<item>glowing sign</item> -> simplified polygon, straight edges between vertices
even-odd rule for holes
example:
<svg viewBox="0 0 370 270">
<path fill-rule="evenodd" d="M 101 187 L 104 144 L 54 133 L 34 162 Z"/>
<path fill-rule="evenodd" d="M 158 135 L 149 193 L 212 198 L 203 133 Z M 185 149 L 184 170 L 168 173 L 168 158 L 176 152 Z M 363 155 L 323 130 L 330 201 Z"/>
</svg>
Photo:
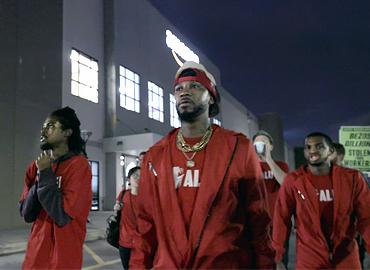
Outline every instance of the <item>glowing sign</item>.
<svg viewBox="0 0 370 270">
<path fill-rule="evenodd" d="M 183 59 L 187 61 L 193 61 L 197 63 L 199 63 L 199 57 L 190 49 L 173 34 L 170 30 L 166 30 L 166 43 L 168 47 L 172 50 L 172 53 L 177 63 L 181 66 L 183 64 L 177 56 L 177 53 Z"/>
</svg>

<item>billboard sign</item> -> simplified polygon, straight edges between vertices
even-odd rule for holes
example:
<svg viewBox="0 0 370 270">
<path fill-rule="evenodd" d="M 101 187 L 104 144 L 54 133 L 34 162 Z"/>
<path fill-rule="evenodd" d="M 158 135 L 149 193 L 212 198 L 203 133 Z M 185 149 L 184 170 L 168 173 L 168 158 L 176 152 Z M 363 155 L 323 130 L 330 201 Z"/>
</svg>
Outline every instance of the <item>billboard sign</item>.
<svg viewBox="0 0 370 270">
<path fill-rule="evenodd" d="M 345 147 L 346 153 L 343 162 L 343 166 L 357 169 L 363 172 L 370 172 L 370 126 L 342 126 L 339 131 L 339 142 Z"/>
</svg>

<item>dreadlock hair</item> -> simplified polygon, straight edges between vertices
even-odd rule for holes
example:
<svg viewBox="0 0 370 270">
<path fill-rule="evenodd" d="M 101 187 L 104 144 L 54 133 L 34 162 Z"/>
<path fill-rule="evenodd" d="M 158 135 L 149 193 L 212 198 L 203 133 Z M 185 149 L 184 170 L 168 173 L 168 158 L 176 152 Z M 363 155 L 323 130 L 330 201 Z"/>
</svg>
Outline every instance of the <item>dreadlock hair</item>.
<svg viewBox="0 0 370 270">
<path fill-rule="evenodd" d="M 55 111 L 50 114 L 50 118 L 52 118 L 60 122 L 62 130 L 71 129 L 72 133 L 68 140 L 68 146 L 70 151 L 77 154 L 83 154 L 87 157 L 86 149 L 86 145 L 85 141 L 81 137 L 80 124 L 81 124 L 74 110 L 68 106 L 63 108 L 62 108 Z"/>
<path fill-rule="evenodd" d="M 215 85 L 216 93 L 217 96 L 215 96 L 209 92 L 210 94 L 214 99 L 214 103 L 209 105 L 209 117 L 215 117 L 219 112 L 220 111 L 219 107 L 218 103 L 219 104 L 221 100 L 221 96 L 220 95 Z M 196 76 L 196 72 L 192 69 L 191 68 L 183 70 L 180 74 L 178 78 L 192 76 Z"/>
<path fill-rule="evenodd" d="M 305 139 L 307 139 L 313 137 L 322 137 L 326 142 L 330 148 L 334 148 L 332 139 L 327 134 L 320 132 L 313 132 L 309 134 L 308 134 Z"/>
</svg>

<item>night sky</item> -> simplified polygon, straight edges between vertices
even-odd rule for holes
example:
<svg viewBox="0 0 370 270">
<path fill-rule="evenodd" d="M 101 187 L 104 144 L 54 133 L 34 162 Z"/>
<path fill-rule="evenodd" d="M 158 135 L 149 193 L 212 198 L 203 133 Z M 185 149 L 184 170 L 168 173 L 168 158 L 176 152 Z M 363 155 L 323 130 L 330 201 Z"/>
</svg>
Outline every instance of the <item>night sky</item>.
<svg viewBox="0 0 370 270">
<path fill-rule="evenodd" d="M 149 0 L 173 25 L 220 68 L 222 85 L 227 90 L 257 116 L 267 112 L 278 112 L 283 120 L 285 138 L 291 146 L 302 146 L 304 136 L 313 131 L 322 131 L 329 134 L 334 140 L 338 140 L 338 130 L 341 125 L 370 125 L 370 1 L 287 1 L 265 0 L 252 1 L 242 0 L 236 1 L 186 0 Z"/>
</svg>

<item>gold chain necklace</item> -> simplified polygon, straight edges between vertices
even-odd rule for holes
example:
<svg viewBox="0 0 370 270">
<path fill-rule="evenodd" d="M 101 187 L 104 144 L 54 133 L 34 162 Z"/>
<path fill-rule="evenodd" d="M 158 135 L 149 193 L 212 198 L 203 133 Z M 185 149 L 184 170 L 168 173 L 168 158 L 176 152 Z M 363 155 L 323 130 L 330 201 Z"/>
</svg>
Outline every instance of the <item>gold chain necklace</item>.
<svg viewBox="0 0 370 270">
<path fill-rule="evenodd" d="M 187 143 L 186 143 L 182 134 L 181 130 L 179 130 L 177 134 L 177 138 L 176 142 L 177 148 L 183 152 L 197 152 L 203 149 L 208 143 L 212 135 L 213 130 L 211 126 L 210 125 L 207 129 L 200 142 L 197 143 L 192 146 L 191 146 Z"/>
<path fill-rule="evenodd" d="M 195 166 L 195 163 L 193 159 L 195 157 L 196 153 L 202 150 L 208 143 L 212 135 L 213 130 L 211 126 L 209 126 L 206 131 L 200 142 L 197 143 L 192 146 L 186 143 L 182 134 L 181 130 L 179 130 L 176 139 L 176 144 L 178 149 L 183 153 L 187 160 L 186 165 L 188 166 L 187 167 L 191 168 Z M 194 152 L 190 158 L 186 153 L 189 152 Z"/>
</svg>

